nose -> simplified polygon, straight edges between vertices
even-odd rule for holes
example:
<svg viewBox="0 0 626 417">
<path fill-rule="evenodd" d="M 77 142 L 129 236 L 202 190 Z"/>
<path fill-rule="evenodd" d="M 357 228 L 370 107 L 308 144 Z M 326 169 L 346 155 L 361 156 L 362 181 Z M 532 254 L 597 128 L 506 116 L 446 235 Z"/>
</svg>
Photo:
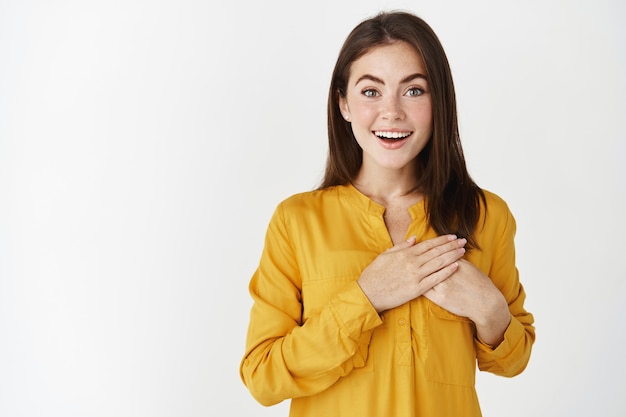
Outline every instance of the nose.
<svg viewBox="0 0 626 417">
<path fill-rule="evenodd" d="M 401 105 L 399 98 L 395 97 L 387 97 L 383 102 L 382 115 L 383 119 L 388 120 L 401 120 L 404 116 L 404 112 Z"/>
</svg>

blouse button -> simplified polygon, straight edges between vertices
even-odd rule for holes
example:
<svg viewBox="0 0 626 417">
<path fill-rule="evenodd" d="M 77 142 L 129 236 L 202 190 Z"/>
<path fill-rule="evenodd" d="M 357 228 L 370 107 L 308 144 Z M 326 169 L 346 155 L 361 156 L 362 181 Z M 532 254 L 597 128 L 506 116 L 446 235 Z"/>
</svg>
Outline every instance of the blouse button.
<svg viewBox="0 0 626 417">
<path fill-rule="evenodd" d="M 404 318 L 400 318 L 400 320 L 399 318 L 397 322 L 398 324 L 398 325 L 402 326 L 406 325 L 406 320 Z"/>
</svg>

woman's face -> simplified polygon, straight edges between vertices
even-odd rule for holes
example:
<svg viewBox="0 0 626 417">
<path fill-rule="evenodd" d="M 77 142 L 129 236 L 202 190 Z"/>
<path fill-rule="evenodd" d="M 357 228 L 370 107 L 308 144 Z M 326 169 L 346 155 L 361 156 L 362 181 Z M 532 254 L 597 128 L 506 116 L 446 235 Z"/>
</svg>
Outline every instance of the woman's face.
<svg viewBox="0 0 626 417">
<path fill-rule="evenodd" d="M 404 170 L 412 173 L 414 166 L 413 161 L 429 141 L 432 131 L 432 115 L 431 102 L 425 68 L 421 58 L 409 44 L 400 41 L 387 45 L 376 47 L 352 63 L 345 97 L 340 97 L 339 104 L 344 118 L 351 123 L 354 135 L 363 152 L 363 164 L 360 170 Z"/>
</svg>

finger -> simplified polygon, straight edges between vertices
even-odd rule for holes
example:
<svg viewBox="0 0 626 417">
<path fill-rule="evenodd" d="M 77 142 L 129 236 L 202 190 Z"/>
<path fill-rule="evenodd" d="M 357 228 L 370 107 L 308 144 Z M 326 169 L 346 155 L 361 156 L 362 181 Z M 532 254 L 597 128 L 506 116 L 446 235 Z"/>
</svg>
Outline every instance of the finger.
<svg viewBox="0 0 626 417">
<path fill-rule="evenodd" d="M 410 238 L 402 242 L 401 242 L 386 250 L 386 252 L 392 252 L 408 248 L 415 245 L 416 243 L 416 238 L 415 236 L 411 236 Z"/>
<path fill-rule="evenodd" d="M 416 249 L 416 253 L 419 260 L 418 262 L 422 265 L 449 252 L 454 252 L 456 253 L 458 249 L 462 249 L 461 256 L 466 252 L 464 248 L 467 242 L 467 240 L 463 238 L 460 239 L 455 239 L 431 248 L 427 251 L 423 253 L 421 249 Z"/>
<path fill-rule="evenodd" d="M 456 235 L 450 234 L 426 240 L 421 242 L 416 245 L 416 254 L 419 255 L 423 254 L 435 248 L 440 247 L 444 245 L 454 245 L 454 242 L 460 243 Z"/>
<path fill-rule="evenodd" d="M 465 254 L 465 248 L 463 247 L 451 248 L 440 253 L 442 247 L 433 248 L 433 249 L 426 254 L 420 256 L 420 259 L 423 263 L 420 268 L 420 274 L 424 277 L 428 276 L 454 263 L 457 263 L 457 269 L 458 265 L 457 261 Z M 432 255 L 436 252 L 436 256 Z"/>
<path fill-rule="evenodd" d="M 440 269 L 421 280 L 419 284 L 422 288 L 421 289 L 422 294 L 423 294 L 447 279 L 457 270 L 459 266 L 457 262 L 452 262 L 452 263 Z"/>
</svg>

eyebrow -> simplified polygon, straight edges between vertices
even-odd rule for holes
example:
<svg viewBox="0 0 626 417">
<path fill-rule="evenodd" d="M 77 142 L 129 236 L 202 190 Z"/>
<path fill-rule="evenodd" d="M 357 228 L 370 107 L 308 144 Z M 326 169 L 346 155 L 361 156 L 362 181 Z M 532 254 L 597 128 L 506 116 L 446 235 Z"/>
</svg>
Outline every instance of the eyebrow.
<svg viewBox="0 0 626 417">
<path fill-rule="evenodd" d="M 369 74 L 362 75 L 355 83 L 356 86 L 359 83 L 364 80 L 369 80 L 373 82 L 385 85 L 384 81 L 383 80 L 379 78 Z M 422 79 L 427 80 L 426 76 L 420 73 L 416 73 L 408 76 L 401 80 L 401 83 L 406 83 L 414 80 L 419 78 Z"/>
</svg>

